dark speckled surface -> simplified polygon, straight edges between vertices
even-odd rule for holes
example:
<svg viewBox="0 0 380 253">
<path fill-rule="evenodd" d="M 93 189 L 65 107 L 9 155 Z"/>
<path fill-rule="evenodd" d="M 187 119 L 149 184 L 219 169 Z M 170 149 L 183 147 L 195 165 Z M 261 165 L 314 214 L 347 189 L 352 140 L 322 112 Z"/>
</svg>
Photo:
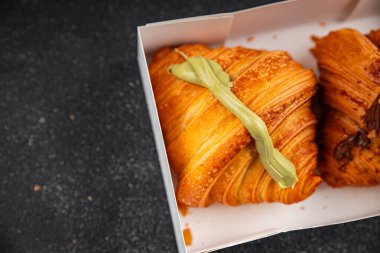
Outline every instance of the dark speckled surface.
<svg viewBox="0 0 380 253">
<path fill-rule="evenodd" d="M 153 1 L 4 1 L 0 2 L 0 222 L 0 253 L 23 252 L 176 252 L 176 246 L 142 88 L 136 60 L 136 27 L 146 23 L 183 17 L 231 11 L 263 4 L 272 1 L 172 1 L 168 3 Z M 380 218 L 371 219 L 342 225 L 284 234 L 227 249 L 222 252 L 380 252 Z"/>
</svg>

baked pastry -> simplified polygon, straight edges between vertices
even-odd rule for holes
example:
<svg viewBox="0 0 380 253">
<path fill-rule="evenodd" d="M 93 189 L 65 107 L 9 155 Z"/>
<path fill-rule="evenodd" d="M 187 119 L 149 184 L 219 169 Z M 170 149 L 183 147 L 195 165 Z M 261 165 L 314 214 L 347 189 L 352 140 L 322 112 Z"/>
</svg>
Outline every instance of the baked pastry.
<svg viewBox="0 0 380 253">
<path fill-rule="evenodd" d="M 261 117 L 266 124 L 274 145 L 295 165 L 299 181 L 291 188 L 284 189 L 278 186 L 264 169 L 260 161 L 252 138 L 242 123 L 227 109 L 219 103 L 208 89 L 185 82 L 168 73 L 168 66 L 185 61 L 173 48 L 163 48 L 155 54 L 149 66 L 149 71 L 170 165 L 178 174 L 177 201 L 187 206 L 204 207 L 216 201 L 228 205 L 237 205 L 245 203 L 280 202 L 288 204 L 300 201 L 311 195 L 320 183 L 322 179 L 314 173 L 317 159 L 317 147 L 314 141 L 315 135 L 316 119 L 311 109 L 311 98 L 316 92 L 316 79 L 311 70 L 306 70 L 291 58 L 288 53 L 281 51 L 260 51 L 240 47 L 228 48 L 224 47 L 212 49 L 200 44 L 179 46 L 180 50 L 189 56 L 201 56 L 216 61 L 228 74 L 233 83 L 232 92 L 247 106 Z"/>
<path fill-rule="evenodd" d="M 380 30 L 371 32 L 367 37 L 354 29 L 341 29 L 319 39 L 315 39 L 316 44 L 312 51 L 318 62 L 320 72 L 321 100 L 323 101 L 325 114 L 321 132 L 321 161 L 318 167 L 324 179 L 331 185 L 336 187 L 349 185 L 360 186 L 374 185 L 380 183 L 380 138 L 379 134 L 380 128 L 380 51 L 378 47 L 380 39 Z"/>
<path fill-rule="evenodd" d="M 367 38 L 375 45 L 379 48 L 380 48 L 380 27 L 379 29 L 373 30 L 367 35 Z"/>
</svg>

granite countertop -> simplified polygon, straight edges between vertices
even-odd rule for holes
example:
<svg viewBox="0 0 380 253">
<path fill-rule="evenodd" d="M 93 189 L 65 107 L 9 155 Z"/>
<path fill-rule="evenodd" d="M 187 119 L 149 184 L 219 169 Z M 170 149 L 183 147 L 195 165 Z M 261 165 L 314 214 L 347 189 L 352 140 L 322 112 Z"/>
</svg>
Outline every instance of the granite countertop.
<svg viewBox="0 0 380 253">
<path fill-rule="evenodd" d="M 176 252 L 176 246 L 140 78 L 136 60 L 136 27 L 149 22 L 231 11 L 260 5 L 272 1 L 191 1 L 177 0 L 169 2 L 157 1 L 43 1 L 31 0 L 17 1 L 0 1 L 0 224 L 0 252 L 10 253 L 15 252 Z M 229 248 L 220 252 L 379 252 L 380 217 L 342 225 L 288 233 Z"/>
</svg>

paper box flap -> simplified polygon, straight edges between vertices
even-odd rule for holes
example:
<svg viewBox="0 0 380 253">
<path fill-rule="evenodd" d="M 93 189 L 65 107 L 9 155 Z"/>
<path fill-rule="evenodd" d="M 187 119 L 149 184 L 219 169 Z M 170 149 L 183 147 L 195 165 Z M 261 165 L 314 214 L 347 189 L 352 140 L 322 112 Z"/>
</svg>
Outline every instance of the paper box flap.
<svg viewBox="0 0 380 253">
<path fill-rule="evenodd" d="M 233 23 L 231 27 L 230 37 L 234 37 L 246 35 L 249 30 L 253 33 L 257 33 L 294 25 L 304 24 L 310 22 L 320 21 L 326 19 L 342 19 L 349 15 L 359 1 L 357 0 L 302 0 L 300 1 L 293 1 L 281 2 L 256 8 L 239 11 L 234 13 Z"/>
<path fill-rule="evenodd" d="M 163 22 L 156 25 L 150 25 L 139 27 L 139 32 L 146 56 L 149 55 L 159 49 L 166 46 L 173 46 L 188 43 L 202 43 L 210 45 L 220 44 L 224 41 L 228 34 L 232 23 L 233 15 L 227 14 L 216 15 L 172 21 Z"/>
</svg>

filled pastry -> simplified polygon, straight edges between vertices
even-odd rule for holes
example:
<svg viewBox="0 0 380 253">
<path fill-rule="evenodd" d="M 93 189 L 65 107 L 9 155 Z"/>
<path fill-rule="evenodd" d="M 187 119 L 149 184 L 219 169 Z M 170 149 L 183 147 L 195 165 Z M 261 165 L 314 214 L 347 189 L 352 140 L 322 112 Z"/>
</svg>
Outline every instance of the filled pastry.
<svg viewBox="0 0 380 253">
<path fill-rule="evenodd" d="M 379 29 L 373 30 L 367 35 L 367 38 L 375 45 L 379 48 L 380 48 L 380 27 Z"/>
<path fill-rule="evenodd" d="M 380 70 L 380 30 L 372 31 L 367 37 L 356 30 L 350 29 L 341 29 L 330 33 L 326 37 L 314 39 L 316 44 L 312 51 L 318 62 L 320 73 L 321 97 L 325 114 L 322 122 L 321 139 L 321 161 L 318 167 L 324 179 L 331 185 L 336 187 L 349 185 L 360 186 L 374 185 L 380 183 Z"/>
<path fill-rule="evenodd" d="M 224 47 L 212 49 L 200 44 L 181 45 L 178 49 L 168 47 L 160 50 L 154 55 L 149 67 L 150 76 L 167 152 L 171 168 L 178 173 L 178 182 L 176 191 L 177 201 L 184 205 L 198 207 L 204 207 L 216 201 L 228 205 L 238 205 L 246 203 L 279 202 L 288 204 L 300 201 L 311 195 L 321 182 L 321 178 L 314 173 L 317 161 L 317 147 L 314 141 L 317 120 L 311 109 L 311 99 L 316 91 L 316 79 L 312 71 L 305 69 L 291 58 L 288 53 L 281 51 L 266 51 L 254 50 L 241 47 L 228 48 Z M 275 156 L 284 158 L 282 165 L 289 169 L 285 177 L 276 178 L 276 173 L 267 168 L 265 157 L 274 150 Z M 246 113 L 254 115 L 267 127 L 257 129 L 246 120 L 228 103 L 239 104 L 241 108 L 245 107 Z M 224 100 L 217 91 L 206 88 L 207 77 L 200 78 L 210 72 L 217 83 L 223 86 L 222 90 L 228 98 Z M 268 134 L 269 140 L 254 136 L 265 129 Z M 267 149 L 260 149 L 260 143 L 267 140 L 268 144 Z M 175 71 L 183 71 L 182 79 Z M 208 68 L 194 66 L 196 62 Z M 198 74 L 200 80 L 196 81 L 194 73 Z M 195 72 L 186 72 L 187 67 Z M 271 150 L 270 143 L 274 146 Z"/>
</svg>

